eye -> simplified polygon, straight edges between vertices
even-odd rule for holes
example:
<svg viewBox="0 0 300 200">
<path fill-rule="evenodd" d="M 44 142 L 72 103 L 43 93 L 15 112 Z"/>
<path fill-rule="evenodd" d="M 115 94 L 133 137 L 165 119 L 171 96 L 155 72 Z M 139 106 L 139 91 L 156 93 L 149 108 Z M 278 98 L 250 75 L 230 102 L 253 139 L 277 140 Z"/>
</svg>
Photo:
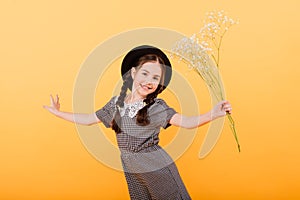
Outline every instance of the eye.
<svg viewBox="0 0 300 200">
<path fill-rule="evenodd" d="M 148 74 L 146 72 L 142 72 L 142 75 L 146 76 Z"/>
<path fill-rule="evenodd" d="M 160 79 L 157 77 L 153 77 L 154 80 L 158 81 Z"/>
</svg>

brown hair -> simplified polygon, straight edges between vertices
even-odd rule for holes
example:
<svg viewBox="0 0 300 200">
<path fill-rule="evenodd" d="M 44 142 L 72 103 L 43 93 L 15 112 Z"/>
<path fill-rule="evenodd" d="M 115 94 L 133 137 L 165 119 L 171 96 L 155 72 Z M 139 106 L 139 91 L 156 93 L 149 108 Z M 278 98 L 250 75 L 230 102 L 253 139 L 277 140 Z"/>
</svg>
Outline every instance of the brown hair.
<svg viewBox="0 0 300 200">
<path fill-rule="evenodd" d="M 148 54 L 139 58 L 135 64 L 134 67 L 138 70 L 140 69 L 142 65 L 148 62 L 159 62 L 161 65 L 162 74 L 159 85 L 158 86 L 156 90 L 152 93 L 147 95 L 146 99 L 144 99 L 145 106 L 137 112 L 136 119 L 136 124 L 141 126 L 145 126 L 149 124 L 151 122 L 150 121 L 148 117 L 148 108 L 155 102 L 154 100 L 157 96 L 157 95 L 163 91 L 164 87 L 165 71 L 166 71 L 165 67 L 165 63 L 163 62 L 162 58 L 154 54 Z M 117 109 L 114 118 L 112 122 L 112 128 L 116 133 L 120 133 L 121 131 L 121 118 L 120 114 L 119 109 L 124 107 L 124 100 L 126 96 L 127 92 L 127 89 L 131 87 L 133 82 L 132 83 L 131 75 L 128 71 L 125 76 L 123 80 L 123 84 L 121 89 L 120 94 L 116 102 Z"/>
</svg>

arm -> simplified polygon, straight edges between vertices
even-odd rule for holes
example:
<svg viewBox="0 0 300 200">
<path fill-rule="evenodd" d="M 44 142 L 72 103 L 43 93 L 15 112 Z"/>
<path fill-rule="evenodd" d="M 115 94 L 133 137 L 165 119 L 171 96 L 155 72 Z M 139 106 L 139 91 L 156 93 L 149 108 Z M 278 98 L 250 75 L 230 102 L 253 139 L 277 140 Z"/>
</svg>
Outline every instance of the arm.
<svg viewBox="0 0 300 200">
<path fill-rule="evenodd" d="M 203 125 L 211 121 L 211 116 L 210 112 L 197 116 L 193 116 L 189 117 L 176 113 L 172 118 L 171 117 L 170 124 L 184 128 L 190 129 L 195 128 L 199 126 Z"/>
<path fill-rule="evenodd" d="M 181 127 L 190 129 L 198 127 L 210 122 L 210 121 L 214 120 L 218 118 L 226 115 L 226 112 L 231 113 L 232 108 L 231 107 L 230 103 L 227 101 L 221 101 L 210 111 L 204 114 L 197 116 L 193 116 L 189 117 L 176 113 L 171 119 L 169 123 L 173 125 Z"/>
<path fill-rule="evenodd" d="M 51 105 L 49 106 L 42 106 L 46 109 L 51 113 L 58 117 L 71 122 L 80 124 L 85 125 L 90 125 L 95 124 L 101 122 L 97 117 L 95 113 L 87 114 L 76 113 L 64 112 L 59 110 L 60 108 L 59 98 L 57 94 L 56 96 L 56 100 L 53 99 L 52 95 L 50 95 L 50 99 Z"/>
<path fill-rule="evenodd" d="M 101 122 L 96 116 L 95 113 L 88 114 L 80 113 L 72 113 L 68 112 L 58 111 L 59 112 L 55 115 L 58 117 L 71 122 L 83 125 L 92 125 Z"/>
</svg>

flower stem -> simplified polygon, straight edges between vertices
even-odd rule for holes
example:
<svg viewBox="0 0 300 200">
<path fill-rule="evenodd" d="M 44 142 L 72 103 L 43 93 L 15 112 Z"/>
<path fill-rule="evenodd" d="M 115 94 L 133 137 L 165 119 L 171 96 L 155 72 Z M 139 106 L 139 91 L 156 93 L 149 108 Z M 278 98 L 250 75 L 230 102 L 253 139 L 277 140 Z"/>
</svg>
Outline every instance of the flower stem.
<svg viewBox="0 0 300 200">
<path fill-rule="evenodd" d="M 241 152 L 240 147 L 240 146 L 237 135 L 235 127 L 235 124 L 233 119 L 230 113 L 226 112 L 228 113 L 226 114 L 228 119 L 229 119 L 231 129 L 235 138 L 238 148 L 238 151 Z"/>
</svg>

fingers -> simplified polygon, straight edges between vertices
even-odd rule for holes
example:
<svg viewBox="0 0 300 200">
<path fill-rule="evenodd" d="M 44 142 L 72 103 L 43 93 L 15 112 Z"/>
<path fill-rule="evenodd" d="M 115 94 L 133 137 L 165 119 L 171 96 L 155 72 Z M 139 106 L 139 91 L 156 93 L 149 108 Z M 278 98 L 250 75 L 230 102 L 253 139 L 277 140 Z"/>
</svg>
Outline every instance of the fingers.
<svg viewBox="0 0 300 200">
<path fill-rule="evenodd" d="M 226 100 L 219 103 L 221 103 L 221 110 L 222 110 L 230 114 L 231 114 L 232 110 L 232 108 L 231 104 L 227 101 Z"/>
<path fill-rule="evenodd" d="M 57 94 L 56 96 L 56 107 L 59 111 L 60 107 L 59 98 Z"/>
<path fill-rule="evenodd" d="M 52 106 L 43 105 L 43 108 L 49 110 L 53 108 Z"/>
<path fill-rule="evenodd" d="M 43 108 L 49 111 L 51 110 L 51 107 L 44 105 L 43 104 Z"/>
<path fill-rule="evenodd" d="M 230 102 L 227 100 L 223 100 L 219 102 L 222 104 L 225 104 Z"/>
<path fill-rule="evenodd" d="M 56 98 L 55 101 L 53 97 L 51 93 L 50 98 L 50 103 L 52 107 L 55 107 L 60 105 L 59 102 L 59 98 L 57 94 L 56 96 Z"/>
</svg>

